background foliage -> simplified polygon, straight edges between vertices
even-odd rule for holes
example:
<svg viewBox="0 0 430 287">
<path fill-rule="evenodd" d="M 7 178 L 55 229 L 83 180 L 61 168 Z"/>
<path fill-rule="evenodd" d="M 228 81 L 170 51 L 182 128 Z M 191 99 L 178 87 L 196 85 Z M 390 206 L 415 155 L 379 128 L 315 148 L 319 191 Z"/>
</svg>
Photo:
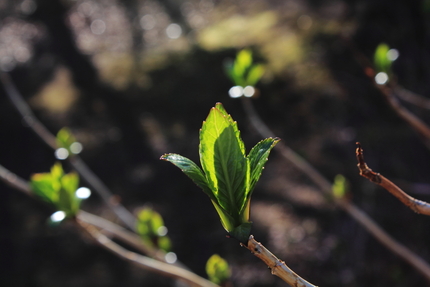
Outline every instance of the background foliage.
<svg viewBox="0 0 430 287">
<path fill-rule="evenodd" d="M 262 139 L 249 125 L 239 100 L 228 98 L 228 90 L 233 84 L 225 74 L 224 62 L 235 57 L 237 50 L 250 47 L 256 62 L 264 64 L 265 73 L 258 86 L 261 95 L 253 100 L 260 115 L 282 140 L 308 160 L 328 178 L 343 174 L 349 182 L 352 200 L 369 214 L 394 237 L 430 261 L 430 222 L 428 218 L 414 214 L 386 192 L 359 176 L 354 155 L 355 141 L 360 141 L 366 150 L 366 160 L 373 169 L 392 179 L 412 195 L 430 201 L 430 153 L 417 136 L 389 107 L 362 69 L 357 52 L 372 60 L 376 47 L 383 42 L 401 53 L 391 68 L 401 85 L 425 96 L 429 94 L 429 1 L 366 1 L 362 0 L 302 1 L 252 1 L 170 0 L 156 1 L 10 0 L 0 2 L 0 69 L 9 72 L 39 118 L 54 134 L 67 125 L 84 147 L 81 156 L 113 191 L 127 208 L 137 212 L 147 204 L 163 217 L 173 249 L 180 260 L 199 274 L 204 275 L 206 261 L 214 252 L 226 259 L 232 268 L 231 278 L 236 286 L 284 286 L 283 282 L 272 276 L 263 264 L 226 236 L 206 196 L 175 168 L 158 160 L 163 153 L 176 152 L 198 162 L 198 130 L 210 107 L 220 100 L 237 121 L 246 147 Z M 275 150 L 254 193 L 251 214 L 254 234 L 299 274 L 320 286 L 423 286 L 426 282 L 419 274 L 380 245 L 350 218 L 332 207 L 303 176 L 279 158 Z M 170 279 L 143 272 L 80 238 L 73 228 L 66 225 L 54 228 L 45 224 L 52 210 L 0 184 L 0 286 L 170 286 Z M 18 114 L 1 90 L 0 105 L 0 163 L 26 179 L 33 173 L 48 172 L 55 161 L 52 151 L 24 126 Z M 113 220 L 113 215 L 94 194 L 81 207 Z M 428 122 L 430 114 L 421 108 L 407 107 Z"/>
</svg>

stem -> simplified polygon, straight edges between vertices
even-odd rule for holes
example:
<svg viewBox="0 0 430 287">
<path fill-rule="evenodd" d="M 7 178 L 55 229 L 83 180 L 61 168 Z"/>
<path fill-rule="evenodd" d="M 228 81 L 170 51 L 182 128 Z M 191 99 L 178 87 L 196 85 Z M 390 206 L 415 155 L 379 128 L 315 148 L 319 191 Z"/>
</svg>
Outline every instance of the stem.
<svg viewBox="0 0 430 287">
<path fill-rule="evenodd" d="M 264 262 L 271 270 L 272 274 L 279 277 L 284 281 L 290 285 L 294 287 L 317 287 L 310 283 L 298 275 L 287 266 L 284 261 L 279 259 L 264 246 L 259 242 L 257 242 L 254 238 L 252 234 L 249 238 L 247 246 L 243 245 L 253 254 Z"/>
</svg>

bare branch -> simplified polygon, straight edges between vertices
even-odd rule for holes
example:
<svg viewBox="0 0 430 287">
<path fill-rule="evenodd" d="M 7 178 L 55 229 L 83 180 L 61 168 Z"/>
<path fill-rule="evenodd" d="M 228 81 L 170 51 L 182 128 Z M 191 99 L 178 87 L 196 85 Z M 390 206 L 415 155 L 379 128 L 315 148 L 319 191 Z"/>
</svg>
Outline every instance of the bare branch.
<svg viewBox="0 0 430 287">
<path fill-rule="evenodd" d="M 356 154 L 358 162 L 358 167 L 360 171 L 360 175 L 366 178 L 372 182 L 377 184 L 383 187 L 401 201 L 405 205 L 417 213 L 428 215 L 430 216 L 430 204 L 426 202 L 416 199 L 410 196 L 406 193 L 400 188 L 392 182 L 380 174 L 372 171 L 367 165 L 364 160 L 363 151 L 361 144 L 357 142 Z"/>
<path fill-rule="evenodd" d="M 248 245 L 240 244 L 247 248 L 253 254 L 264 262 L 271 269 L 271 273 L 279 277 L 284 281 L 293 287 L 317 287 L 310 283 L 298 275 L 287 266 L 284 261 L 279 259 L 264 246 L 259 242 L 258 243 L 251 234 L 248 241 Z"/>
</svg>

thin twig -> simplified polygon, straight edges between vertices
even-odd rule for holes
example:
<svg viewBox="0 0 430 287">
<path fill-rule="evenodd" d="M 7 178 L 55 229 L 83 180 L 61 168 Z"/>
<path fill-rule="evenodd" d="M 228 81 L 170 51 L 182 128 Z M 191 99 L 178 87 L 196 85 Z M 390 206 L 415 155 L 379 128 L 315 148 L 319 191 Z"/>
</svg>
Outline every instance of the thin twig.
<svg viewBox="0 0 430 287">
<path fill-rule="evenodd" d="M 186 282 L 192 286 L 216 287 L 217 285 L 187 270 L 182 267 L 164 262 L 164 258 L 160 261 L 161 254 L 154 250 L 149 250 L 146 246 L 139 242 L 138 237 L 134 234 L 111 222 L 95 215 L 81 210 L 75 217 L 80 226 L 84 228 L 100 245 L 122 258 L 133 262 L 142 268 L 151 271 Z M 12 187 L 32 197 L 34 196 L 29 183 L 7 169 L 0 165 L 0 179 Z M 119 239 L 135 248 L 152 256 L 156 259 L 144 256 L 127 250 L 114 242 L 100 232 L 96 227 L 101 228 Z"/>
<path fill-rule="evenodd" d="M 387 233 L 365 213 L 352 203 L 346 200 L 333 199 L 336 206 L 342 209 L 354 219 L 383 245 L 407 262 L 422 274 L 426 279 L 430 281 L 430 265 L 417 255 L 411 251 L 402 244 L 394 239 Z M 325 194 L 333 198 L 332 191 L 332 184 L 326 179 L 315 169 L 311 165 L 283 143 L 279 142 L 274 148 L 280 150 L 282 156 L 289 162 L 310 178 L 320 189 Z M 273 136 L 273 132 L 268 128 L 260 118 L 253 107 L 251 99 L 242 97 L 244 109 L 251 123 L 258 132 L 264 137 L 269 137 Z"/>
<path fill-rule="evenodd" d="M 426 202 L 416 199 L 410 196 L 406 193 L 400 188 L 382 175 L 373 171 L 369 168 L 364 160 L 363 151 L 361 145 L 357 141 L 357 146 L 356 153 L 360 175 L 366 178 L 372 182 L 381 186 L 391 193 L 397 198 L 405 205 L 417 213 L 428 215 L 430 216 L 430 204 Z"/>
<path fill-rule="evenodd" d="M 284 281 L 293 287 L 317 287 L 310 283 L 298 275 L 287 266 L 284 261 L 280 260 L 265 247 L 261 243 L 256 241 L 251 234 L 248 241 L 248 245 L 240 244 L 247 248 L 254 255 L 260 259 L 271 269 L 271 273 L 279 277 Z"/>
<path fill-rule="evenodd" d="M 394 91 L 397 95 L 400 98 L 405 101 L 415 105 L 417 107 L 430 110 L 430 99 L 424 97 L 420 95 L 396 85 L 394 85 Z"/>
<path fill-rule="evenodd" d="M 422 136 L 424 137 L 426 145 L 430 147 L 430 129 L 426 123 L 419 118 L 404 107 L 403 107 L 393 91 L 388 85 L 384 86 L 385 85 L 376 85 L 385 97 L 390 105 L 397 114 Z"/>
<path fill-rule="evenodd" d="M 58 148 L 56 141 L 56 137 L 37 119 L 24 99 L 13 83 L 10 77 L 7 73 L 0 73 L 0 81 L 2 82 L 7 95 L 13 104 L 19 112 L 29 127 L 50 147 L 55 150 Z M 123 205 L 112 202 L 113 195 L 106 185 L 100 180 L 78 156 L 74 155 L 69 158 L 72 165 L 78 172 L 99 195 L 104 201 L 114 212 L 123 223 L 132 230 L 135 230 L 136 226 L 135 222 L 136 222 L 135 218 Z"/>
</svg>

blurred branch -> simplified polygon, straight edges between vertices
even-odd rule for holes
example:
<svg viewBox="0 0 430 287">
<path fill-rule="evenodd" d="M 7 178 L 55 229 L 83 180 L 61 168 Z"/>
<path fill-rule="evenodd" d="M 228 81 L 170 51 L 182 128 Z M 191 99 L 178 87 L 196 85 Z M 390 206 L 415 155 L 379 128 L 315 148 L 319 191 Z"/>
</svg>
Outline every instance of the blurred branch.
<svg viewBox="0 0 430 287">
<path fill-rule="evenodd" d="M 387 233 L 365 213 L 352 203 L 346 200 L 338 199 L 333 198 L 332 193 L 332 184 L 306 161 L 286 145 L 281 142 L 274 148 L 280 152 L 284 159 L 291 163 L 297 168 L 311 179 L 320 189 L 324 194 L 334 199 L 336 206 L 342 209 L 360 224 L 383 245 L 407 262 L 426 277 L 430 282 L 430 265 L 417 255 L 400 243 L 394 239 Z M 242 97 L 242 103 L 245 111 L 253 127 L 264 137 L 274 137 L 273 133 L 259 117 L 252 104 L 251 99 Z"/>
<path fill-rule="evenodd" d="M 7 95 L 15 107 L 19 112 L 29 127 L 50 147 L 55 150 L 58 148 L 55 136 L 49 132 L 49 130 L 37 119 L 24 99 L 13 83 L 10 77 L 7 73 L 0 73 L 0 80 L 3 85 Z M 74 155 L 69 158 L 72 165 L 78 172 L 101 197 L 104 201 L 125 225 L 129 227 L 130 229 L 135 230 L 135 218 L 125 207 L 117 203 L 115 203 L 111 200 L 113 195 L 106 185 L 102 182 L 78 156 Z"/>
<path fill-rule="evenodd" d="M 421 135 L 424 137 L 426 145 L 430 148 L 430 129 L 427 124 L 420 119 L 404 107 L 403 107 L 398 99 L 397 99 L 395 91 L 387 85 L 379 85 L 375 84 L 385 97 L 395 112 L 404 120 L 414 129 Z"/>
<path fill-rule="evenodd" d="M 405 192 L 392 182 L 380 174 L 372 171 L 367 165 L 364 160 L 363 150 L 359 142 L 357 145 L 356 154 L 358 162 L 358 167 L 360 171 L 360 175 L 366 178 L 372 182 L 381 186 L 391 193 L 397 198 L 405 205 L 417 213 L 426 215 L 430 215 L 430 204 L 428 203 L 414 198 L 405 193 Z"/>
<path fill-rule="evenodd" d="M 426 98 L 422 96 L 412 92 L 396 85 L 394 88 L 394 90 L 398 97 L 405 101 L 415 105 L 418 107 L 430 110 L 430 99 Z"/>
<path fill-rule="evenodd" d="M 141 268 L 166 276 L 174 278 L 185 282 L 192 286 L 216 287 L 217 285 L 181 267 L 164 262 L 164 258 L 159 251 L 149 248 L 143 244 L 138 236 L 107 220 L 87 212 L 81 210 L 76 216 L 77 223 L 95 240 L 103 247 L 120 257 L 134 263 Z M 29 183 L 12 172 L 0 165 L 0 179 L 12 187 L 32 197 L 34 196 L 30 187 Z M 101 228 L 105 231 L 140 251 L 154 257 L 153 258 L 147 257 L 128 250 L 115 243 L 106 236 L 101 233 L 96 227 Z"/>
<path fill-rule="evenodd" d="M 285 262 L 279 259 L 273 254 L 264 246 L 259 242 L 256 241 L 252 235 L 249 238 L 247 247 L 243 244 L 241 245 L 248 249 L 253 254 L 260 259 L 271 269 L 271 273 L 279 277 L 288 284 L 292 286 L 301 287 L 317 287 L 302 278 L 289 268 L 285 263 Z"/>
<path fill-rule="evenodd" d="M 129 251 L 117 244 L 101 233 L 93 226 L 86 223 L 78 218 L 77 222 L 82 227 L 104 248 L 110 251 L 116 255 L 135 264 L 139 267 L 159 274 L 177 279 L 186 282 L 191 286 L 214 287 L 219 286 L 189 271 L 174 265 L 163 262 Z"/>
</svg>

